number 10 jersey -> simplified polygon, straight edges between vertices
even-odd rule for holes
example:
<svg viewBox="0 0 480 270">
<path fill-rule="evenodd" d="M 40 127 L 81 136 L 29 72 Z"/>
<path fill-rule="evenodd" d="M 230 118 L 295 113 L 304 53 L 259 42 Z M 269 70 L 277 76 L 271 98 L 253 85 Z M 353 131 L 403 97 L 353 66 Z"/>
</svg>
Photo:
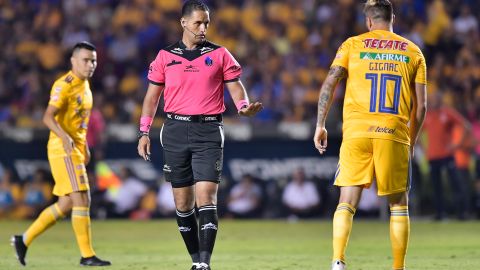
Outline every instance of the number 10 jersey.
<svg viewBox="0 0 480 270">
<path fill-rule="evenodd" d="M 412 42 L 392 32 L 380 30 L 375 30 L 364 34 L 347 39 L 338 50 L 332 66 L 340 66 L 348 70 L 348 74 L 343 113 L 343 139 L 360 138 L 376 138 L 392 140 L 406 144 L 410 144 L 409 123 L 414 104 L 415 94 L 415 83 L 426 84 L 426 66 L 425 59 L 420 49 Z"/>
</svg>

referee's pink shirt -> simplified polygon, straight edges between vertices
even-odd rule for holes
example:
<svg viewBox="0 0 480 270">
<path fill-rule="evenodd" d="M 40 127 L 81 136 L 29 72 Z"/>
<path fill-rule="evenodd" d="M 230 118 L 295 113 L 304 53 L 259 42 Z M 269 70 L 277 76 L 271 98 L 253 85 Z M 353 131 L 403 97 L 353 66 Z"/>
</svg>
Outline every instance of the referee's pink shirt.
<svg viewBox="0 0 480 270">
<path fill-rule="evenodd" d="M 188 115 L 203 115 L 219 114 L 225 112 L 224 95 L 224 83 L 239 80 L 242 72 L 241 67 L 227 49 L 214 44 L 207 41 L 206 43 L 192 51 L 187 51 L 181 41 L 173 45 L 161 50 L 154 61 L 150 65 L 148 76 L 148 80 L 152 83 L 158 85 L 165 85 L 164 92 L 164 98 L 165 102 L 164 111 L 174 113 Z"/>
</svg>

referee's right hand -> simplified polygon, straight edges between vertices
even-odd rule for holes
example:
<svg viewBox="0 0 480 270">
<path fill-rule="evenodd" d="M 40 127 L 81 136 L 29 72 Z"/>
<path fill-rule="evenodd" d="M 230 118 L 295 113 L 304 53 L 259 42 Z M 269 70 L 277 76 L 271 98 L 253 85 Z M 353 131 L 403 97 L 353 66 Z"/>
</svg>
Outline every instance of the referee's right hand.
<svg viewBox="0 0 480 270">
<path fill-rule="evenodd" d="M 137 150 L 138 150 L 138 154 L 146 161 L 150 161 L 150 140 L 148 136 L 141 136 L 139 140 Z"/>
</svg>

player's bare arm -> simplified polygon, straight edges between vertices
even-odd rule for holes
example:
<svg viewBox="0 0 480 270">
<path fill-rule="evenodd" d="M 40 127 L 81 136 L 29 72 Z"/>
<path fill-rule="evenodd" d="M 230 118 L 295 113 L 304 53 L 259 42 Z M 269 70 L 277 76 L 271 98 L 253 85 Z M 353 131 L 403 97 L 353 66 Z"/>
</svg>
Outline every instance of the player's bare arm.
<svg viewBox="0 0 480 270">
<path fill-rule="evenodd" d="M 73 140 L 68 133 L 64 131 L 57 121 L 55 120 L 55 116 L 58 112 L 58 108 L 54 106 L 50 105 L 49 105 L 45 111 L 43 117 L 43 121 L 46 126 L 59 137 L 62 139 L 64 149 L 67 154 L 71 154 L 72 151 L 74 147 L 74 142 Z"/>
<path fill-rule="evenodd" d="M 340 81 L 348 76 L 347 70 L 340 66 L 332 66 L 320 90 L 318 105 L 318 109 L 317 122 L 314 138 L 315 147 L 319 150 L 320 154 L 322 154 L 326 151 L 327 143 L 327 131 L 325 125 L 326 118 L 332 102 L 335 89 L 337 85 Z"/>
<path fill-rule="evenodd" d="M 416 143 L 422 126 L 426 115 L 427 106 L 426 91 L 426 85 L 417 83 L 415 85 L 414 105 L 411 117 L 412 121 L 410 127 L 411 151 L 413 157 L 413 150 Z"/>
<path fill-rule="evenodd" d="M 143 103 L 142 110 L 142 117 L 145 116 L 153 118 L 155 116 L 158 106 L 161 94 L 162 94 L 164 87 L 163 85 L 161 86 L 150 83 L 148 87 L 146 95 Z M 149 160 L 150 153 L 150 140 L 148 134 L 139 138 L 138 147 L 137 146 L 138 154 L 145 160 Z"/>
<path fill-rule="evenodd" d="M 91 153 L 88 146 L 88 141 L 85 141 L 85 165 L 88 165 L 90 163 L 91 157 Z"/>
<path fill-rule="evenodd" d="M 226 83 L 226 85 L 235 104 L 239 104 L 238 103 L 243 100 L 246 100 L 247 103 L 242 107 L 238 110 L 239 115 L 250 117 L 253 116 L 263 109 L 263 107 L 262 103 L 258 102 L 250 103 L 245 89 L 241 81 L 240 80 L 232 82 Z"/>
</svg>

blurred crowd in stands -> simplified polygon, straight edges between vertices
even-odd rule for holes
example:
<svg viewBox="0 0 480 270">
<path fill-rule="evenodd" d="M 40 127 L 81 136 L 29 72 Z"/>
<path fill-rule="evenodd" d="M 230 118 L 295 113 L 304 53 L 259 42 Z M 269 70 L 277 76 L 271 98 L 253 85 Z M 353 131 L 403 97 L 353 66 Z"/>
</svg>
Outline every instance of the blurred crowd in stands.
<svg viewBox="0 0 480 270">
<path fill-rule="evenodd" d="M 69 69 L 69 59 L 72 46 L 78 41 L 89 40 L 98 47 L 98 68 L 91 82 L 98 119 L 92 121 L 100 131 L 111 123 L 128 123 L 137 125 L 147 84 L 146 75 L 148 66 L 160 49 L 180 39 L 182 30 L 179 23 L 182 0 L 0 0 L 0 127 L 23 127 L 44 128 L 41 119 L 49 97 L 50 88 L 54 80 Z M 211 8 L 211 24 L 207 34 L 209 39 L 228 48 L 244 68 L 242 79 L 252 99 L 263 102 L 265 109 L 253 120 L 253 124 L 289 122 L 315 122 L 319 88 L 326 75 L 337 48 L 348 37 L 366 31 L 361 4 L 353 0 L 205 0 Z M 472 0 L 393 0 L 396 13 L 394 31 L 412 40 L 423 50 L 428 63 L 428 85 L 429 103 L 429 114 L 425 134 L 414 163 L 414 168 L 425 166 L 437 177 L 418 186 L 435 199 L 436 219 L 442 219 L 445 211 L 456 207 L 458 218 L 464 218 L 464 212 L 480 206 L 480 33 L 479 26 L 480 2 Z M 264 212 L 254 208 L 265 205 L 264 195 L 272 193 L 266 185 L 259 185 L 251 175 L 246 177 L 225 196 L 225 214 L 231 216 L 251 216 Z M 312 191 L 320 190 L 318 183 L 301 191 L 293 179 L 278 200 L 292 216 L 314 216 L 322 202 L 322 197 Z M 18 192 L 13 188 L 10 196 L 0 192 L 1 201 L 17 200 L 22 207 L 29 207 L 33 201 L 50 200 L 44 186 L 45 172 L 39 172 Z M 339 86 L 328 121 L 329 129 L 340 131 L 343 86 Z M 441 176 L 443 167 L 447 169 L 455 207 L 444 205 Z M 136 184 L 126 171 L 122 180 L 144 198 L 153 188 Z M 240 121 L 231 100 L 227 98 L 226 122 Z M 309 203 L 288 198 L 292 192 L 303 192 L 311 199 Z M 0 191 L 9 185 L 10 174 L 5 172 L 0 183 Z M 116 205 L 111 211 L 123 216 L 126 205 Z M 156 127 L 161 125 L 163 114 L 157 113 Z M 156 205 L 155 194 L 144 204 Z M 163 185 L 156 185 L 153 190 L 163 192 Z M 171 213 L 170 205 L 158 212 Z M 238 202 L 245 197 L 252 198 L 247 202 Z M 0 215 L 6 211 L 1 203 Z M 444 134 L 441 140 L 436 140 L 438 134 Z M 19 216 L 26 215 L 23 210 L 18 212 Z M 115 203 L 113 196 L 109 202 Z"/>
<path fill-rule="evenodd" d="M 96 103 L 101 103 L 102 112 L 108 123 L 137 123 L 146 86 L 146 74 L 148 66 L 160 49 L 180 39 L 182 30 L 179 23 L 182 0 L 0 0 L 0 39 L 2 43 L 0 56 L 0 124 L 21 127 L 43 127 L 41 116 L 48 101 L 51 83 L 69 68 L 69 59 L 72 46 L 78 41 L 89 40 L 98 47 L 98 67 L 92 83 Z M 212 22 L 208 31 L 209 39 L 228 48 L 245 69 L 242 78 L 253 100 L 261 100 L 266 108 L 255 121 L 313 121 L 316 115 L 317 99 L 319 86 L 325 77 L 337 48 L 347 37 L 366 31 L 360 2 L 351 0 L 287 0 L 281 1 L 237 0 L 206 0 L 212 9 L 211 16 Z M 459 0 L 446 1 L 438 0 L 424 1 L 398 0 L 395 2 L 396 16 L 395 31 L 410 39 L 423 49 L 429 64 L 429 92 L 440 91 L 448 93 L 454 106 L 462 109 L 462 113 L 473 106 L 474 95 L 478 96 L 480 75 L 479 55 L 480 47 L 478 17 L 480 6 L 479 1 Z M 234 105 L 227 99 L 228 115 L 235 115 Z M 340 105 L 342 92 L 338 91 L 335 105 Z M 330 122 L 338 122 L 339 112 Z"/>
</svg>

